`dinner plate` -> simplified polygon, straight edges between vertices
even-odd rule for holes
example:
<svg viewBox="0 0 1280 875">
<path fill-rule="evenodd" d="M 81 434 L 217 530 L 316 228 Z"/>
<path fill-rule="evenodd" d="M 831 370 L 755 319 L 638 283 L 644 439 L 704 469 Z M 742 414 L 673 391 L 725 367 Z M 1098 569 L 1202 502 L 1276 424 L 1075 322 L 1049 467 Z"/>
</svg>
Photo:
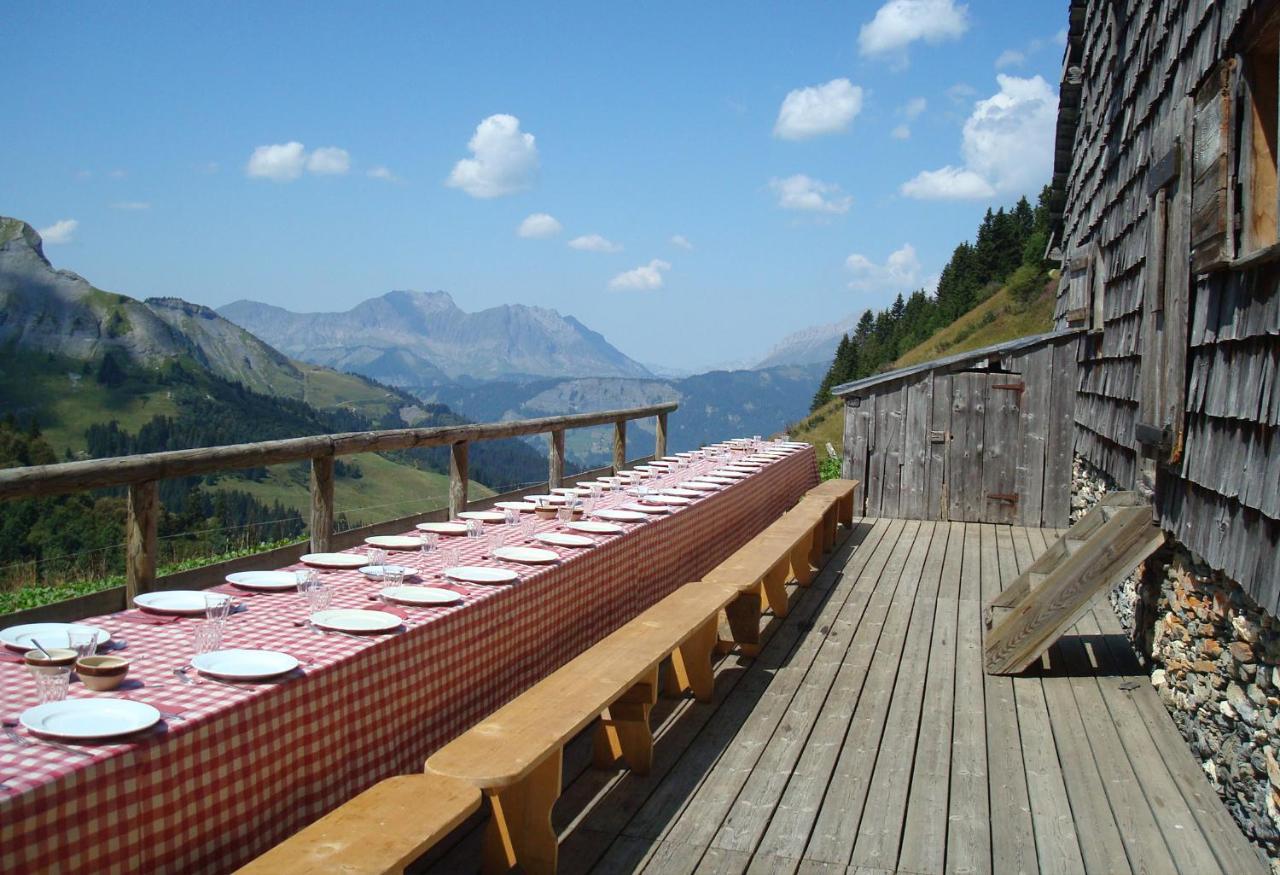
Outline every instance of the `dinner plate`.
<svg viewBox="0 0 1280 875">
<path fill-rule="evenodd" d="M 292 590 L 296 588 L 296 577 L 293 572 L 285 571 L 247 571 L 234 573 L 225 576 L 226 581 L 240 588 L 251 590 L 270 591 Z"/>
<path fill-rule="evenodd" d="M 67 648 L 69 646 L 68 629 L 93 630 L 97 635 L 98 647 L 112 640 L 110 634 L 104 629 L 93 625 L 78 623 L 44 622 L 16 625 L 0 630 L 0 642 L 8 647 L 25 652 L 34 648 L 33 638 L 45 647 Z"/>
<path fill-rule="evenodd" d="M 310 553 L 299 557 L 302 563 L 312 567 L 338 569 L 355 569 L 368 564 L 368 557 L 363 554 L 333 553 Z"/>
<path fill-rule="evenodd" d="M 540 542 L 556 546 L 576 548 L 581 548 L 593 546 L 595 542 L 591 539 L 584 536 L 557 532 L 537 533 L 534 539 Z"/>
<path fill-rule="evenodd" d="M 538 504 L 563 504 L 569 500 L 569 496 L 558 494 L 548 494 L 544 495 L 527 496 L 527 499 Z"/>
<path fill-rule="evenodd" d="M 653 514 L 670 513 L 672 508 L 659 504 L 647 504 L 638 502 L 622 505 L 621 510 L 638 512 L 644 514 Z"/>
<path fill-rule="evenodd" d="M 197 615 L 205 613 L 205 593 L 201 591 L 160 591 L 137 594 L 132 601 L 137 606 L 156 613 L 186 615 Z M 231 595 L 222 595 L 223 598 L 230 599 Z"/>
<path fill-rule="evenodd" d="M 379 592 L 383 598 L 396 602 L 413 605 L 425 605 L 429 606 L 454 604 L 462 600 L 461 594 L 436 587 L 424 586 L 397 586 L 384 588 Z"/>
<path fill-rule="evenodd" d="M 551 492 L 555 494 L 570 495 L 579 494 L 577 486 L 571 487 L 557 487 L 552 489 Z"/>
<path fill-rule="evenodd" d="M 715 491 L 721 488 L 721 485 L 713 482 L 707 482 L 699 480 L 689 481 L 683 484 L 682 489 L 695 490 L 699 492 L 706 492 Z"/>
<path fill-rule="evenodd" d="M 601 519 L 614 521 L 627 522 L 636 522 L 645 520 L 647 518 L 645 513 L 623 509 L 605 509 L 596 511 L 593 515 Z M 573 523 L 569 523 L 571 528 Z"/>
<path fill-rule="evenodd" d="M 512 570 L 482 566 L 457 566 L 444 569 L 445 576 L 453 579 L 471 583 L 484 584 L 501 584 L 514 582 L 518 580 L 518 574 Z"/>
<path fill-rule="evenodd" d="M 677 496 L 687 498 L 698 498 L 702 497 L 701 492 L 689 488 L 679 487 L 672 487 L 663 491 L 668 495 Z"/>
<path fill-rule="evenodd" d="M 418 550 L 422 545 L 421 538 L 417 536 L 399 535 L 384 535 L 365 538 L 364 543 L 369 546 L 390 550 L 403 551 Z"/>
<path fill-rule="evenodd" d="M 228 649 L 199 654 L 192 658 L 191 665 L 202 673 L 216 677 L 237 680 L 254 680 L 273 677 L 284 674 L 297 668 L 299 663 L 295 657 L 279 651 L 256 649 Z"/>
<path fill-rule="evenodd" d="M 703 476 L 698 482 L 704 482 L 722 486 L 732 485 L 737 482 L 737 478 L 731 478 L 716 474 Z"/>
<path fill-rule="evenodd" d="M 468 520 L 476 520 L 488 523 L 499 523 L 505 521 L 505 516 L 501 512 L 493 511 L 467 511 L 457 514 L 458 518 Z"/>
<path fill-rule="evenodd" d="M 109 698 L 71 699 L 38 705 L 28 709 L 19 716 L 20 723 L 33 733 L 60 739 L 77 740 L 108 738 L 134 733 L 147 729 L 160 721 L 162 715 L 155 707 L 138 701 Z"/>
<path fill-rule="evenodd" d="M 454 522 L 428 522 L 415 525 L 418 530 L 428 532 L 445 535 L 465 535 L 467 532 L 467 525 Z"/>
<path fill-rule="evenodd" d="M 748 473 L 731 469 L 722 469 L 712 473 L 714 477 L 736 480 L 747 479 L 750 475 Z"/>
<path fill-rule="evenodd" d="M 367 577 L 374 580 L 380 580 L 384 578 L 388 570 L 394 571 L 398 569 L 402 575 L 408 576 L 414 573 L 415 569 L 405 566 L 393 564 L 387 564 L 385 565 L 370 565 L 361 567 L 359 571 Z"/>
<path fill-rule="evenodd" d="M 671 455 L 662 457 L 660 461 L 673 462 L 679 462 L 679 461 L 691 454 L 679 454 L 675 455 Z"/>
<path fill-rule="evenodd" d="M 532 512 L 536 507 L 535 503 L 520 501 L 500 501 L 494 505 L 505 510 L 513 510 L 523 512 Z"/>
<path fill-rule="evenodd" d="M 624 529 L 611 523 L 592 520 L 584 520 L 566 523 L 566 527 L 573 530 L 585 532 L 592 534 L 620 534 L 624 532 Z M 604 512 L 600 511 L 597 516 Z"/>
<path fill-rule="evenodd" d="M 642 498 L 641 503 L 645 504 L 660 505 L 683 506 L 688 505 L 693 503 L 691 499 L 686 497 L 671 495 L 657 494 L 659 495 L 649 495 Z"/>
<path fill-rule="evenodd" d="M 310 615 L 310 620 L 313 625 L 325 629 L 355 633 L 373 633 L 390 631 L 399 627 L 402 621 L 399 617 L 383 611 L 364 609 L 331 609 L 316 612 Z"/>
<path fill-rule="evenodd" d="M 493 556 L 497 559 L 528 564 L 544 564 L 553 563 L 559 560 L 560 556 L 553 551 L 539 548 L 515 546 L 503 546 L 493 550 Z"/>
</svg>

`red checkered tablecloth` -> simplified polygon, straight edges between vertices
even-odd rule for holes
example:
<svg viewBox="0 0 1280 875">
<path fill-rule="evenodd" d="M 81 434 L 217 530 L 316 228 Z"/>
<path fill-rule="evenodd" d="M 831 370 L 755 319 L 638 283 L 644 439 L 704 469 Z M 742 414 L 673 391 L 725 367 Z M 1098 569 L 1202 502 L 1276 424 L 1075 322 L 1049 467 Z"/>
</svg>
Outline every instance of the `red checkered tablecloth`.
<svg viewBox="0 0 1280 875">
<path fill-rule="evenodd" d="M 22 745 L 0 734 L 0 873 L 225 872 L 236 868 L 384 777 L 418 771 L 429 754 L 680 585 L 698 579 L 789 507 L 818 480 L 813 451 L 798 448 L 733 484 L 580 550 L 557 548 L 563 560 L 548 566 L 508 566 L 522 575 L 510 586 L 466 586 L 460 606 L 408 609 L 401 633 L 353 639 L 300 626 L 306 610 L 297 593 L 243 594 L 243 610 L 229 617 L 222 646 L 281 650 L 298 657 L 303 666 L 284 680 L 236 687 L 209 681 L 181 684 L 172 671 L 190 660 L 195 619 L 154 626 L 126 621 L 121 614 L 86 619 L 128 642 L 121 654 L 133 661 L 125 689 L 98 695 L 73 682 L 70 697 L 123 696 L 152 704 L 169 716 L 143 737 L 124 744 L 55 747 L 17 729 Z M 0 716 L 10 721 L 35 702 L 33 684 L 24 665 L 0 660 Z M 370 607 L 380 585 L 353 571 L 323 574 L 334 593 L 332 607 Z M 392 561 L 413 566 L 424 584 L 440 583 L 440 551 L 430 555 L 393 554 Z M 504 565 L 485 558 L 483 539 L 449 538 L 467 564 Z M 672 486 L 721 466 L 723 458 L 666 476 L 662 485 Z M 630 504 L 634 497 L 610 492 L 599 506 Z M 556 521 L 539 521 L 540 532 L 557 528 Z"/>
</svg>

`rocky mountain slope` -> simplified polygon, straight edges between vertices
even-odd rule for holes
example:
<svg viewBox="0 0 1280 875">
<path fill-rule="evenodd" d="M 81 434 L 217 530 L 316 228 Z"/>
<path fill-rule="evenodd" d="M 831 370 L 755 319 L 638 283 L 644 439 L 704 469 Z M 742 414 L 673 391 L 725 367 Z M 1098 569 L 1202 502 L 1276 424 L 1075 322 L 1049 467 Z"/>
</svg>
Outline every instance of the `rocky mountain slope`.
<svg viewBox="0 0 1280 875">
<path fill-rule="evenodd" d="M 802 365 L 818 363 L 829 364 L 843 335 L 854 330 L 858 320 L 857 315 L 850 315 L 836 322 L 813 326 L 791 333 L 780 340 L 753 368 L 760 369 L 788 365 Z"/>
<path fill-rule="evenodd" d="M 549 309 L 522 305 L 503 305 L 468 314 L 445 292 L 392 291 L 340 313 L 296 313 L 270 305 L 243 300 L 221 307 L 218 312 L 294 358 L 362 374 L 394 386 L 409 386 L 462 378 L 518 380 L 541 377 L 647 377 L 650 372 L 574 318 Z"/>
</svg>

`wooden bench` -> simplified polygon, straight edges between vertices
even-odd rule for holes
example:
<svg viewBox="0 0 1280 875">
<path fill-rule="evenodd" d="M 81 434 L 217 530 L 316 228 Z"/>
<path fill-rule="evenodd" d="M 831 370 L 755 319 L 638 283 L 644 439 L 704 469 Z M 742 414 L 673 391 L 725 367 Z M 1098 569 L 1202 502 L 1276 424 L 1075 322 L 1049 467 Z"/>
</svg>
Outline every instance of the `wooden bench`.
<svg viewBox="0 0 1280 875">
<path fill-rule="evenodd" d="M 838 526 L 842 524 L 847 528 L 852 529 L 853 511 L 853 495 L 859 481 L 855 480 L 838 478 L 825 481 L 807 492 L 799 504 L 812 503 L 820 504 L 823 508 L 825 526 L 824 530 L 823 549 L 825 553 L 834 549 Z"/>
<path fill-rule="evenodd" d="M 334 872 L 361 875 L 401 872 L 480 807 L 481 794 L 475 787 L 455 779 L 430 773 L 392 777 L 378 783 L 237 871 L 246 875 L 327 875 Z"/>
<path fill-rule="evenodd" d="M 735 588 L 695 582 L 682 587 L 538 683 L 432 755 L 426 762 L 427 773 L 462 780 L 484 792 L 491 811 L 483 852 L 483 871 L 504 872 L 517 865 L 530 873 L 554 873 L 558 855 L 557 838 L 551 824 L 551 809 L 561 790 L 563 746 L 598 717 L 593 763 L 612 768 L 620 758 L 639 775 L 647 773 L 652 763 L 653 737 L 649 722 L 649 711 L 657 699 L 660 664 L 671 658 L 671 688 L 691 690 L 700 701 L 710 701 L 713 691 L 712 653 L 716 642 L 719 612 L 738 594 Z"/>
</svg>

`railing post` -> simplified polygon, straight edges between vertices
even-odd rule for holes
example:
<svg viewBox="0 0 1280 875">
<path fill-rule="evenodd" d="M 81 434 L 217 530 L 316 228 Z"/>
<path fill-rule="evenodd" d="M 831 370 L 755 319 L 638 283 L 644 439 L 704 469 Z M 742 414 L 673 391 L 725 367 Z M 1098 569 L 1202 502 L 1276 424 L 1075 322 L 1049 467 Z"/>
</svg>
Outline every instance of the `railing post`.
<svg viewBox="0 0 1280 875">
<path fill-rule="evenodd" d="M 615 420 L 614 428 L 613 449 L 613 473 L 617 474 L 625 466 L 626 450 L 626 433 L 627 423 L 625 419 Z"/>
<path fill-rule="evenodd" d="M 668 413 L 664 411 L 656 414 L 655 445 L 655 451 L 654 455 L 655 459 L 660 459 L 667 454 L 667 437 Z"/>
<path fill-rule="evenodd" d="M 158 516 L 159 506 L 157 481 L 151 480 L 131 484 L 128 489 L 127 498 L 126 564 L 126 602 L 130 604 L 136 595 L 150 591 L 156 578 Z"/>
<path fill-rule="evenodd" d="M 310 548 L 312 552 L 329 552 L 334 526 L 334 473 L 335 461 L 333 456 L 318 456 L 311 459 L 310 492 L 311 499 Z"/>
<path fill-rule="evenodd" d="M 467 504 L 468 480 L 468 441 L 459 441 L 451 445 L 449 496 L 449 519 L 456 519 L 459 513 L 466 510 Z"/>
<path fill-rule="evenodd" d="M 549 472 L 548 489 L 554 489 L 560 487 L 562 483 L 564 471 L 565 441 L 565 430 L 556 428 L 549 433 Z"/>
</svg>

